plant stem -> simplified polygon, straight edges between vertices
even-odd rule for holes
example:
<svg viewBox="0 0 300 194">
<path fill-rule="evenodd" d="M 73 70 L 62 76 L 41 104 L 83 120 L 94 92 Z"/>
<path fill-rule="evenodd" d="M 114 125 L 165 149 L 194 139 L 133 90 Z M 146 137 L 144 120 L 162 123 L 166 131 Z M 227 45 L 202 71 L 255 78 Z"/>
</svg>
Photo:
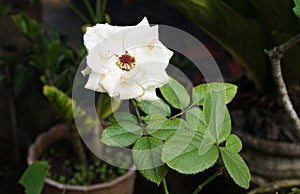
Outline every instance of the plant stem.
<svg viewBox="0 0 300 194">
<path fill-rule="evenodd" d="M 143 131 L 143 135 L 147 136 L 148 134 L 146 130 L 140 115 L 136 101 L 132 99 L 131 102 L 134 107 L 136 114 L 138 118 L 138 122 L 140 125 Z"/>
<path fill-rule="evenodd" d="M 102 4 L 101 0 L 97 0 L 96 3 L 96 11 L 95 11 L 97 22 L 100 22 L 99 19 L 103 19 L 101 17 L 102 13 L 101 15 L 101 8 L 102 10 L 101 6 Z"/>
<path fill-rule="evenodd" d="M 86 170 L 88 165 L 88 164 L 84 149 L 82 144 L 80 136 L 75 126 L 71 124 L 71 131 L 73 147 L 75 153 L 76 153 L 80 163 L 81 164 L 83 165 Z"/>
<path fill-rule="evenodd" d="M 167 185 L 165 177 L 163 181 L 163 186 L 165 194 L 169 194 L 167 186 Z"/>
<path fill-rule="evenodd" d="M 198 194 L 206 185 L 212 181 L 217 177 L 223 173 L 223 171 L 224 167 L 220 167 L 215 173 L 201 184 L 194 190 L 192 194 Z"/>
<path fill-rule="evenodd" d="M 94 10 L 93 10 L 89 0 L 84 0 L 85 5 L 90 15 L 90 17 L 91 17 L 93 22 L 96 23 L 96 19 L 95 15 Z"/>
<path fill-rule="evenodd" d="M 91 23 L 88 18 L 83 15 L 80 10 L 76 8 L 73 4 L 66 0 L 63 0 L 63 1 L 76 15 L 80 18 L 81 18 L 82 21 L 87 24 Z"/>
<path fill-rule="evenodd" d="M 103 0 L 102 3 L 101 9 L 102 7 L 101 12 L 102 16 L 101 14 L 102 23 L 105 19 L 105 12 L 107 4 L 107 0 Z"/>
<path fill-rule="evenodd" d="M 193 104 L 191 105 L 185 109 L 181 112 L 169 118 L 172 119 L 173 119 L 184 114 L 189 110 L 195 106 L 197 104 Z"/>
<path fill-rule="evenodd" d="M 281 69 L 281 59 L 283 58 L 283 54 L 289 49 L 296 45 L 296 44 L 300 42 L 300 34 L 298 34 L 287 42 L 279 46 L 272 49 L 268 54 L 270 60 L 272 65 L 272 71 L 275 83 L 276 83 L 279 94 L 281 98 L 280 99 L 283 105 L 285 110 L 293 124 L 296 131 L 297 138 L 300 139 L 300 120 L 295 110 L 288 94 L 287 86 L 286 85 L 284 81 Z"/>
<path fill-rule="evenodd" d="M 136 104 L 136 101 L 132 99 L 131 102 L 134 107 L 136 113 L 139 120 L 139 123 L 141 118 L 137 105 Z"/>
<path fill-rule="evenodd" d="M 11 74 L 10 68 L 8 65 L 5 67 L 5 71 L 6 77 L 8 81 L 8 87 L 7 91 L 8 99 L 9 112 L 10 116 L 12 131 L 12 137 L 14 153 L 14 165 L 17 167 L 19 164 L 19 159 L 20 154 L 18 137 L 17 120 L 15 103 L 14 98 L 14 94 L 13 90 Z"/>
</svg>

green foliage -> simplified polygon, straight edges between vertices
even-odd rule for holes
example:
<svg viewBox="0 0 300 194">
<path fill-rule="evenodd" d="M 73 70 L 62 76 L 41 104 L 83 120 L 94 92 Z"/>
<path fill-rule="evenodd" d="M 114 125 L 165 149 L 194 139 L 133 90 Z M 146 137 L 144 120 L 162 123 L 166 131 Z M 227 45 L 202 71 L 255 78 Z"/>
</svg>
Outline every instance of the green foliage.
<svg viewBox="0 0 300 194">
<path fill-rule="evenodd" d="M 149 123 L 146 128 L 147 133 L 151 134 L 152 136 L 162 140 L 166 140 L 175 133 L 178 128 L 180 124 L 181 120 L 177 118 L 172 119 L 172 120 L 165 118 L 161 118 L 159 119 L 155 119 L 150 122 Z"/>
<path fill-rule="evenodd" d="M 114 124 L 111 125 L 104 130 L 101 137 L 101 141 L 107 145 L 112 146 L 126 147 L 134 143 L 137 139 L 141 137 L 143 133 L 142 129 L 135 123 L 134 122 L 122 121 L 118 121 L 118 123 Z"/>
<path fill-rule="evenodd" d="M 221 146 L 220 151 L 221 155 L 226 168 L 228 171 L 231 177 L 232 177 L 236 184 L 244 188 L 249 188 L 249 185 L 251 177 L 250 172 L 246 164 L 240 155 L 236 152 L 235 152 L 228 148 L 222 148 Z"/>
<path fill-rule="evenodd" d="M 79 62 L 81 58 L 75 52 L 67 43 L 67 39 L 54 30 L 51 31 L 51 33 L 46 33 L 41 26 L 36 20 L 30 19 L 27 15 L 23 14 L 13 15 L 13 20 L 19 29 L 22 33 L 30 42 L 30 47 L 28 52 L 29 60 L 28 64 L 33 66 L 40 71 L 41 75 L 41 81 L 45 84 L 54 85 L 63 90 L 66 91 L 70 90 L 70 86 L 72 85 L 74 72 L 75 72 L 75 67 Z"/>
<path fill-rule="evenodd" d="M 133 150 L 133 158 L 136 165 L 142 175 L 147 179 L 158 184 L 159 185 L 164 179 L 167 174 L 168 170 L 167 166 L 161 162 L 161 147 L 164 143 L 162 141 L 156 138 L 152 137 L 143 137 L 138 140 L 134 145 Z"/>
<path fill-rule="evenodd" d="M 121 100 L 117 100 L 110 98 L 111 97 L 107 94 L 103 93 L 101 94 L 100 94 L 98 99 L 97 102 L 97 115 L 100 117 L 98 118 L 104 120 L 106 119 L 114 112 L 120 107 L 122 101 Z"/>
<path fill-rule="evenodd" d="M 256 0 L 248 1 L 238 0 L 234 1 L 226 0 L 183 0 L 179 1 L 175 0 L 166 0 L 171 4 L 177 8 L 190 19 L 199 27 L 206 32 L 219 43 L 229 52 L 238 59 L 240 63 L 244 66 L 254 80 L 258 88 L 263 89 L 269 89 L 271 84 L 272 77 L 270 67 L 270 63 L 264 52 L 264 48 L 271 48 L 280 44 L 288 40 L 300 31 L 300 23 L 292 11 L 293 0 Z M 299 79 L 300 68 L 294 64 L 299 64 L 300 60 L 297 53 L 300 52 L 299 45 L 288 52 L 285 56 L 283 63 L 284 76 L 289 84 Z"/>
<path fill-rule="evenodd" d="M 43 92 L 44 94 L 48 99 L 51 104 L 56 110 L 60 115 L 63 118 L 67 121 L 69 122 L 72 121 L 73 117 L 72 103 L 73 103 L 72 99 L 65 94 L 65 93 L 58 89 L 54 86 L 45 85 L 43 89 Z"/>
<path fill-rule="evenodd" d="M 84 27 L 81 29 L 84 29 L 83 31 L 85 31 L 85 28 L 87 25 L 93 24 L 94 25 L 98 23 L 102 23 L 106 22 L 110 24 L 111 23 L 111 19 L 109 15 L 105 13 L 106 6 L 107 4 L 107 0 L 96 0 L 96 5 L 94 6 L 92 5 L 90 0 L 85 0 L 83 1 L 86 8 L 88 12 L 89 16 L 84 15 L 77 7 L 70 2 L 66 0 L 63 0 L 70 9 L 85 23 Z"/>
<path fill-rule="evenodd" d="M 171 106 L 178 109 L 182 109 L 186 108 L 189 104 L 190 100 L 190 98 L 186 90 L 177 80 L 173 79 L 172 79 L 170 83 L 167 84 L 160 88 L 160 90 L 163 96 Z"/>
<path fill-rule="evenodd" d="M 196 87 L 193 88 L 193 92 L 192 96 L 193 102 L 194 104 L 198 104 L 203 105 L 204 101 L 205 98 L 209 95 L 217 94 L 220 95 L 224 96 L 226 104 L 232 101 L 237 92 L 237 86 L 234 85 L 229 83 L 225 83 L 213 82 L 214 83 L 201 84 Z"/>
<path fill-rule="evenodd" d="M 219 148 L 224 164 L 230 175 L 232 177 L 236 184 L 244 188 L 249 188 L 249 184 L 251 177 L 250 172 L 246 164 L 242 158 L 238 153 L 241 151 L 242 147 L 242 143 L 238 136 L 237 136 L 233 134 L 227 138 L 226 142 L 225 147 L 221 147 Z"/>
<path fill-rule="evenodd" d="M 235 135 L 231 135 L 231 122 L 230 115 L 226 106 L 235 96 L 237 89 L 235 85 L 224 83 L 216 83 L 202 84 L 193 88 L 193 104 L 189 106 L 190 102 L 190 96 L 181 84 L 173 79 L 171 83 L 161 88 L 160 89 L 163 96 L 170 105 L 177 109 L 181 109 L 180 113 L 172 115 L 169 105 L 162 100 L 153 102 L 145 101 L 131 103 L 136 107 L 137 117 L 130 113 L 115 113 L 110 119 L 113 124 L 104 130 L 101 136 L 101 141 L 109 146 L 133 147 L 133 157 L 135 164 L 143 176 L 150 181 L 160 184 L 164 179 L 168 171 L 168 167 L 184 174 L 195 174 L 203 171 L 213 166 L 217 161 L 221 153 L 225 166 L 233 179 L 237 184 L 245 188 L 249 187 L 250 177 L 249 170 L 243 160 L 238 153 L 242 148 L 241 140 Z M 140 111 L 144 112 L 146 115 L 140 116 Z M 246 171 L 243 175 L 241 171 Z"/>
<path fill-rule="evenodd" d="M 166 116 L 170 116 L 171 115 L 171 111 L 169 106 L 162 100 L 158 101 L 142 101 L 138 103 L 139 108 L 145 113 L 148 114 L 158 114 Z"/>
<path fill-rule="evenodd" d="M 206 153 L 201 156 L 199 154 L 199 148 L 201 144 L 203 137 L 204 126 L 197 129 L 198 130 L 193 130 L 183 127 L 179 128 L 175 135 L 167 141 L 164 145 L 162 153 L 162 160 L 170 167 L 181 173 L 188 174 L 195 174 L 201 172 L 210 167 L 217 161 L 218 155 L 218 151 L 215 146 L 212 146 Z"/>
<path fill-rule="evenodd" d="M 300 1 L 298 0 L 294 0 L 295 6 L 293 9 L 295 15 L 300 19 Z"/>
<path fill-rule="evenodd" d="M 138 121 L 138 120 L 136 116 L 130 113 L 124 112 L 115 112 L 114 114 L 109 117 L 109 120 L 114 123 L 119 122 L 128 121 L 126 122 L 137 123 Z"/>
<path fill-rule="evenodd" d="M 37 161 L 35 162 L 29 166 L 23 174 L 19 181 L 19 183 L 25 187 L 25 193 L 28 194 L 40 194 L 42 190 L 44 182 L 44 180 L 46 177 L 47 173 L 49 169 L 49 164 L 45 161 Z"/>
</svg>

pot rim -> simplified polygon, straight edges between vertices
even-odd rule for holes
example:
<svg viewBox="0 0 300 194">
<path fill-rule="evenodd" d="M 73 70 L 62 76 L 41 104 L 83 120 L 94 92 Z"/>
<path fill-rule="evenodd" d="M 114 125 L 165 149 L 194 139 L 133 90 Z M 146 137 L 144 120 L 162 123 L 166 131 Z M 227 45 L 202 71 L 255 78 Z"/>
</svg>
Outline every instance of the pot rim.
<svg viewBox="0 0 300 194">
<path fill-rule="evenodd" d="M 36 155 L 40 155 L 36 153 L 36 149 L 41 146 L 37 146 L 41 144 L 45 147 L 53 143 L 58 139 L 64 135 L 68 135 L 68 129 L 67 125 L 63 124 L 59 124 L 52 127 L 47 131 L 40 134 L 36 139 L 30 146 L 28 150 L 27 162 L 28 166 L 30 165 L 38 159 Z M 128 179 L 129 177 L 134 176 L 136 168 L 134 164 L 133 165 L 127 172 L 120 176 L 115 179 L 108 182 L 99 183 L 91 185 L 86 186 L 76 185 L 69 185 L 58 182 L 48 178 L 46 178 L 44 182 L 50 185 L 63 190 L 65 189 L 69 190 L 84 191 L 82 192 L 92 191 L 97 189 L 101 189 L 113 187 L 119 183 L 124 181 Z M 57 131 L 60 131 L 59 135 L 56 136 L 53 141 L 50 142 L 45 140 L 53 133 Z"/>
</svg>

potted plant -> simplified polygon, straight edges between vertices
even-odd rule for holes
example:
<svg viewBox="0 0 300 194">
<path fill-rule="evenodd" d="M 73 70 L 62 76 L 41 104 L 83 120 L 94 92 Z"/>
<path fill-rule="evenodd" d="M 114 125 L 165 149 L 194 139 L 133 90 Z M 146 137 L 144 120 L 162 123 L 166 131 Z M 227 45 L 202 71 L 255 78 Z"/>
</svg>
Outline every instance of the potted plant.
<svg viewBox="0 0 300 194">
<path fill-rule="evenodd" d="M 68 45 L 66 39 L 54 30 L 50 32 L 46 33 L 38 22 L 30 19 L 25 14 L 14 15 L 13 19 L 21 31 L 31 43 L 28 52 L 28 63 L 40 71 L 40 79 L 44 85 L 44 94 L 60 116 L 65 124 L 55 126 L 48 131 L 38 136 L 35 142 L 29 149 L 28 160 L 28 164 L 31 165 L 20 180 L 21 183 L 25 185 L 27 193 L 40 193 L 44 186 L 43 193 L 82 192 L 90 193 L 101 192 L 120 193 L 129 194 L 133 192 L 133 188 L 135 176 L 135 171 L 125 170 L 111 166 L 96 157 L 84 147 L 77 132 L 75 124 L 73 122 L 72 100 L 68 95 L 70 92 L 70 86 L 73 82 L 75 64 L 79 63 L 81 56 L 73 48 Z M 85 122 L 93 123 L 93 119 L 85 116 L 85 112 L 78 107 L 78 113 Z M 32 181 L 32 173 L 40 173 L 39 180 Z M 101 118 L 110 111 L 105 109 L 103 105 L 101 108 Z M 130 158 L 126 157 L 122 162 L 127 165 L 131 166 Z M 105 102 L 105 95 L 98 98 Z M 109 158 L 109 148 L 102 151 L 106 152 Z M 34 162 L 38 160 L 42 160 L 42 162 Z"/>
<path fill-rule="evenodd" d="M 202 172 L 216 164 L 221 154 L 222 160 L 218 171 L 192 191 L 195 194 L 201 191 L 204 186 L 216 178 L 226 168 L 236 184 L 245 188 L 249 188 L 250 173 L 244 161 L 238 154 L 242 145 L 239 137 L 231 133 L 231 125 L 230 116 L 226 106 L 234 97 L 237 89 L 234 85 L 227 83 L 213 83 L 203 84 L 193 87 L 192 98 L 181 83 L 167 74 L 165 70 L 173 53 L 162 44 L 159 40 L 158 26 L 150 27 L 146 17 L 142 22 L 135 26 L 119 27 L 106 24 L 98 24 L 93 27 L 88 28 L 84 36 L 84 42 L 88 52 L 86 59 L 82 62 L 86 67 L 81 73 L 88 77 L 84 88 L 103 93 L 108 93 L 110 97 L 128 101 L 130 107 L 127 112 L 115 112 L 109 120 L 113 123 L 102 131 L 100 141 L 107 145 L 131 150 L 134 163 L 141 174 L 148 180 L 158 184 L 163 184 L 164 192 L 169 194 L 165 177 L 168 173 L 169 167 L 183 174 L 194 174 Z M 162 97 L 158 99 L 156 88 L 161 93 Z"/>
<path fill-rule="evenodd" d="M 252 182 L 260 185 L 280 179 L 287 178 L 295 178 L 299 177 L 299 170 L 296 166 L 299 162 L 299 133 L 299 127 L 288 120 L 292 109 L 286 111 L 285 100 L 282 95 L 285 88 L 282 84 L 278 85 L 278 67 L 275 72 L 272 63 L 273 59 L 265 53 L 265 49 L 270 49 L 275 46 L 281 45 L 291 39 L 297 42 L 297 35 L 300 30 L 300 25 L 299 20 L 293 12 L 292 9 L 295 5 L 299 6 L 299 2 L 290 0 L 268 1 L 232 1 L 208 0 L 198 1 L 190 0 L 180 1 L 168 0 L 168 2 L 179 9 L 202 29 L 210 35 L 238 60 L 245 67 L 248 77 L 255 83 L 256 89 L 250 89 L 250 94 L 252 98 L 245 98 L 238 102 L 239 105 L 243 104 L 242 110 L 235 112 L 234 120 L 245 145 L 244 156 L 252 172 Z M 284 50 L 284 58 L 282 63 L 283 75 L 285 80 L 292 89 L 291 85 L 299 80 L 299 73 L 300 69 L 295 64 L 299 64 L 299 45 L 293 44 L 292 48 L 288 50 Z M 246 133 L 247 129 L 255 134 L 250 135 Z M 299 8 L 297 7 L 293 10 L 299 14 Z M 249 87 L 244 89 L 249 91 Z M 298 103 L 296 108 L 300 108 Z M 280 99 L 279 104 L 277 99 Z"/>
</svg>

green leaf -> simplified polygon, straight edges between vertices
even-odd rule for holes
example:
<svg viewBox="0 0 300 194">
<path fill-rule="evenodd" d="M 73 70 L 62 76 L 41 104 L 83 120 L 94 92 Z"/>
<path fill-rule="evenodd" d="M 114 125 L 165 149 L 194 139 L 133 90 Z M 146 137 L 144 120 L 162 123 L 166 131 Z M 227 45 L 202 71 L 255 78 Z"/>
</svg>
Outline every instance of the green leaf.
<svg viewBox="0 0 300 194">
<path fill-rule="evenodd" d="M 181 110 L 185 108 L 189 105 L 190 99 L 190 97 L 184 86 L 180 84 L 177 80 L 173 79 L 171 79 L 173 80 L 169 83 L 160 88 L 160 90 L 163 96 L 171 106 L 175 107 L 173 108 L 181 109 Z"/>
<path fill-rule="evenodd" d="M 241 151 L 242 147 L 242 143 L 240 139 L 237 135 L 233 134 L 231 134 L 226 141 L 226 148 L 231 151 L 237 153 L 239 153 Z"/>
<path fill-rule="evenodd" d="M 186 174 L 195 174 L 203 171 L 207 169 L 213 165 L 217 161 L 218 155 L 218 148 L 214 145 L 204 154 L 201 157 L 199 154 L 199 148 L 203 138 L 205 127 L 199 123 L 200 126 L 196 129 L 187 128 L 185 124 L 181 124 L 179 128 L 175 134 L 169 139 L 165 143 L 163 147 L 162 154 L 162 161 L 166 163 L 171 168 L 181 173 Z"/>
<path fill-rule="evenodd" d="M 44 186 L 44 181 L 48 172 L 49 168 L 49 166 L 48 162 L 44 161 L 35 161 L 34 163 L 29 166 L 23 174 L 19 181 L 19 183 L 25 187 L 25 193 L 28 194 L 39 194 L 42 192 L 43 184 Z"/>
<path fill-rule="evenodd" d="M 144 101 L 138 102 L 138 105 L 139 107 L 144 113 L 149 114 L 160 114 L 166 116 L 170 116 L 171 114 L 171 110 L 169 106 L 162 100 L 161 99 L 158 101 Z"/>
<path fill-rule="evenodd" d="M 42 29 L 41 27 L 36 20 L 30 19 L 26 14 L 20 13 L 21 14 L 13 15 L 12 18 L 13 20 L 17 26 L 20 31 L 31 41 L 37 40 L 41 35 Z"/>
<path fill-rule="evenodd" d="M 115 112 L 114 114 L 109 117 L 109 119 L 112 123 L 116 123 L 125 121 L 134 123 L 135 125 L 138 121 L 138 120 L 136 116 L 130 113 L 126 112 Z"/>
<path fill-rule="evenodd" d="M 193 107 L 193 108 L 187 111 L 186 114 L 186 119 L 190 126 L 195 129 L 198 128 L 200 121 L 203 125 L 207 125 L 206 122 L 203 110 L 202 110 L 198 107 Z"/>
<path fill-rule="evenodd" d="M 225 148 L 219 147 L 220 151 L 224 164 L 230 175 L 236 184 L 246 189 L 249 188 L 251 176 L 249 169 L 246 164 L 242 158 L 238 153 L 234 152 L 227 148 Z"/>
<path fill-rule="evenodd" d="M 217 94 L 212 94 L 212 96 L 207 97 L 204 102 L 204 114 L 206 122 L 207 123 L 202 141 L 200 145 L 199 151 L 199 155 L 203 155 L 207 153 L 206 152 L 210 150 L 212 146 L 220 144 L 228 138 L 231 132 L 231 125 L 230 116 L 225 104 L 224 99 L 221 95 Z"/>
<path fill-rule="evenodd" d="M 146 131 L 154 137 L 159 138 L 157 139 L 165 140 L 174 134 L 178 128 L 182 119 L 180 119 L 176 118 L 171 120 L 166 118 L 164 119 L 152 120 L 148 123 L 147 124 Z"/>
<path fill-rule="evenodd" d="M 132 151 L 133 151 L 133 157 L 135 164 L 142 175 L 147 179 L 158 184 L 159 185 L 163 180 L 167 174 L 168 170 L 168 168 L 161 160 L 161 147 L 164 143 L 162 141 L 156 138 L 152 137 L 143 137 L 138 140 L 135 144 Z"/>
<path fill-rule="evenodd" d="M 300 19 L 300 1 L 298 0 L 294 0 L 295 5 L 296 5 L 293 9 L 295 15 Z"/>
<path fill-rule="evenodd" d="M 192 99 L 193 99 L 193 103 L 203 105 L 204 103 L 204 99 L 211 95 L 213 94 L 211 93 L 218 94 L 224 96 L 226 104 L 227 104 L 232 101 L 237 92 L 237 86 L 234 85 L 229 83 L 214 82 L 214 83 L 201 84 L 193 88 Z"/>
<path fill-rule="evenodd" d="M 231 123 L 230 116 L 225 104 L 225 100 L 223 96 L 215 93 L 205 99 L 204 106 L 204 113 L 207 125 L 206 136 L 210 138 L 211 137 L 213 137 L 213 141 L 218 142 L 216 143 L 221 143 L 227 139 L 231 132 Z"/>
<path fill-rule="evenodd" d="M 143 132 L 141 128 L 142 127 L 137 126 L 136 123 L 124 121 L 120 122 L 117 122 L 119 123 L 108 126 L 110 127 L 105 128 L 101 135 L 101 142 L 102 142 L 107 145 L 111 146 L 126 147 L 136 142 L 136 140 L 140 138 L 142 136 Z"/>
<path fill-rule="evenodd" d="M 122 102 L 122 101 L 114 99 L 112 99 L 109 95 L 105 93 L 101 93 L 99 96 L 97 103 L 97 113 L 100 119 L 106 119 L 114 112 L 119 108 Z"/>
<path fill-rule="evenodd" d="M 58 89 L 54 86 L 45 85 L 43 88 L 43 92 L 46 97 L 47 97 L 51 104 L 58 113 L 64 118 L 68 121 L 71 121 L 73 118 L 73 113 L 72 104 L 73 102 L 71 98 L 67 96 L 64 92 Z"/>
</svg>

